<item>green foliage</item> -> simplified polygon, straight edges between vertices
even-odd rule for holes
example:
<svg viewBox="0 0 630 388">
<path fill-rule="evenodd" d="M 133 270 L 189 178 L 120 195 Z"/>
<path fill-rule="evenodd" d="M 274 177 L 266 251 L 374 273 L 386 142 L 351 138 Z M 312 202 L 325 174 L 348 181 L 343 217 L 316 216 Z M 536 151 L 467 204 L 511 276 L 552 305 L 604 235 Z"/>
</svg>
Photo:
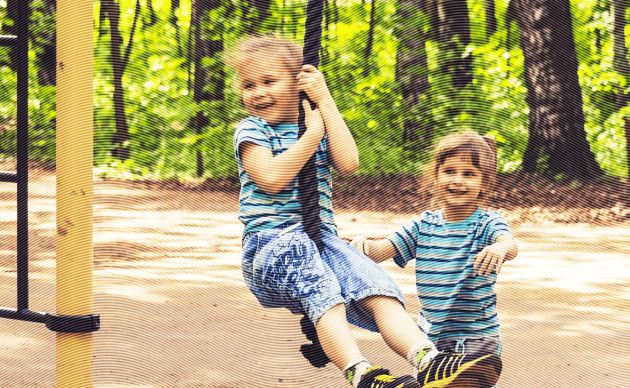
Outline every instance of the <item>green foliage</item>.
<svg viewBox="0 0 630 388">
<path fill-rule="evenodd" d="M 112 63 L 108 21 L 99 26 L 99 2 L 95 3 L 95 56 L 94 67 L 95 164 L 100 175 L 187 180 L 196 179 L 196 152 L 204 154 L 205 179 L 236 176 L 232 144 L 233 129 L 247 114 L 234 91 L 232 74 L 226 74 L 225 101 L 196 104 L 192 97 L 192 85 L 190 17 L 191 0 L 183 0 L 176 14 L 177 30 L 171 23 L 170 0 L 152 0 L 158 22 L 150 27 L 145 3 L 135 35 L 129 64 L 123 78 L 126 117 L 131 136 L 129 143 L 132 157 L 123 163 L 112 157 L 112 137 L 115 131 Z M 430 19 L 421 13 L 411 20 L 397 20 L 395 1 L 377 1 L 373 46 L 369 58 L 365 58 L 371 3 L 357 0 L 329 2 L 329 20 L 325 22 L 321 69 L 340 109 L 358 144 L 361 158 L 360 175 L 420 174 L 420 164 L 426 162 L 428 154 L 412 155 L 402 146 L 403 117 L 415 112 L 403 112 L 400 86 L 396 78 L 397 28 L 415 25 L 431 31 Z M 431 86 L 429 97 L 421 102 L 429 111 L 422 119 L 434 128 L 433 144 L 446 134 L 466 129 L 494 137 L 497 143 L 499 172 L 511 172 L 519 169 L 528 138 L 528 117 L 523 56 L 518 44 L 518 32 L 514 22 L 508 38 L 506 19 L 507 1 L 496 0 L 497 33 L 486 39 L 484 0 L 468 0 L 471 22 L 471 43 L 464 51 L 473 58 L 473 83 L 460 90 L 452 89 L 449 76 L 441 71 L 440 64 L 454 55 L 436 41 L 426 41 L 428 67 L 417 71 L 428 74 Z M 627 81 L 612 69 L 611 14 L 595 0 L 572 0 L 575 41 L 580 65 L 579 76 L 583 92 L 588 140 L 598 161 L 608 175 L 627 176 L 625 121 L 630 115 L 629 107 L 617 111 L 614 97 L 628 88 Z M 221 40 L 226 48 L 232 47 L 249 31 L 263 32 L 271 30 L 299 42 L 304 32 L 306 1 L 273 0 L 270 16 L 263 25 L 258 25 L 258 13 L 243 0 L 222 0 L 221 7 L 212 11 L 208 22 L 203 24 L 204 35 Z M 54 161 L 55 88 L 38 86 L 35 59 L 40 50 L 35 43 L 31 49 L 30 86 L 31 156 L 37 160 Z M 0 64 L 0 157 L 15 156 L 15 73 Z M 124 43 L 121 52 L 128 45 L 136 0 L 119 0 L 121 8 L 120 28 Z M 41 39 L 40 32 L 51 28 L 51 21 L 40 17 L 41 1 L 34 1 L 34 21 L 38 26 L 33 39 Z M 199 111 L 207 112 L 210 122 L 198 136 L 191 127 L 191 119 Z M 0 47 L 0 63 L 6 63 L 8 49 Z M 0 25 L 9 23 L 0 7 Z M 210 67 L 216 59 L 205 59 L 201 66 Z"/>
<path fill-rule="evenodd" d="M 42 87 L 37 84 L 37 68 L 35 64 L 36 55 L 42 52 L 41 46 L 32 44 L 29 53 L 29 138 L 30 144 L 28 156 L 32 159 L 52 163 L 55 159 L 55 131 L 54 120 L 56 116 L 55 107 L 55 87 L 51 86 Z M 16 144 L 17 87 L 17 74 L 10 69 L 8 60 L 9 48 L 0 47 L 0 159 L 10 159 L 15 158 L 17 149 Z M 32 12 L 30 17 L 31 31 L 38 32 L 49 31 L 54 24 L 54 17 L 42 17 L 43 2 L 37 0 L 32 2 L 31 8 Z M 13 24 L 13 22 L 6 18 L 4 9 L 0 9 L 0 27 L 4 24 Z M 34 36 L 32 40 L 40 44 L 45 42 L 45 38 L 37 34 L 33 34 Z"/>
<path fill-rule="evenodd" d="M 15 73 L 10 70 L 9 67 L 0 67 L 0 158 L 8 158 L 15 157 L 16 153 L 16 142 L 15 144 L 16 135 L 15 128 L 16 124 L 15 120 L 16 116 L 16 99 L 17 101 L 16 90 L 17 78 Z M 0 55 L 4 55 L 9 50 L 6 48 L 0 48 Z"/>
</svg>

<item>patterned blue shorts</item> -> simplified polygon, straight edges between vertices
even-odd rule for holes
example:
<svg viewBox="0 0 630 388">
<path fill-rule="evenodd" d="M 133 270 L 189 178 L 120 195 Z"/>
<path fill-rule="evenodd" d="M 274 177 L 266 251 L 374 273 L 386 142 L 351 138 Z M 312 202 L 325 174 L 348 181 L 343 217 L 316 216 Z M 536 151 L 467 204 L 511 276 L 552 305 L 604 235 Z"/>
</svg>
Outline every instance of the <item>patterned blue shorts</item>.
<svg viewBox="0 0 630 388">
<path fill-rule="evenodd" d="M 285 228 L 280 227 L 249 233 L 243 238 L 243 252 L 242 269 L 246 284 L 264 307 L 284 307 L 297 314 L 306 314 L 315 326 L 323 314 L 337 304 L 345 303 L 348 321 L 357 326 L 373 331 L 379 331 L 374 318 L 357 302 L 367 297 L 378 295 L 396 298 L 404 306 L 404 296 L 395 281 L 379 266 L 353 246 L 326 230 L 322 230 L 324 247 L 322 254 L 319 253 L 315 243 L 309 238 L 301 226 Z"/>
</svg>

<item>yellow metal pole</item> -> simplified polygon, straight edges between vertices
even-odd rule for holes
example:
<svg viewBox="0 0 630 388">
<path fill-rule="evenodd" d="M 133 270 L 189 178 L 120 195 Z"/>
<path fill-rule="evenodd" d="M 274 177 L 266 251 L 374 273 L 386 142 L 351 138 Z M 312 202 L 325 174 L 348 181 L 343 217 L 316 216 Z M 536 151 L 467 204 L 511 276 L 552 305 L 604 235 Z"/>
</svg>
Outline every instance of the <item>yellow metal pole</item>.
<svg viewBox="0 0 630 388">
<path fill-rule="evenodd" d="M 57 194 L 57 313 L 65 315 L 84 315 L 93 313 L 92 279 L 93 242 L 93 184 L 92 180 L 93 152 L 93 5 L 92 0 L 57 0 L 57 157 L 56 162 Z M 57 388 L 82 388 L 92 387 L 92 333 L 57 333 Z"/>
</svg>

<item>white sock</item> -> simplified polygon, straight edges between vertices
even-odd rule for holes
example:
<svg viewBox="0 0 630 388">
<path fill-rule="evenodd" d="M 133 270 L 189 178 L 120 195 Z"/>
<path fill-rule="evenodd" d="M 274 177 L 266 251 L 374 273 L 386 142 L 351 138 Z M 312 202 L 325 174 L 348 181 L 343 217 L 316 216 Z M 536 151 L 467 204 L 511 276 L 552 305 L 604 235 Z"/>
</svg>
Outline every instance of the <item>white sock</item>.
<svg viewBox="0 0 630 388">
<path fill-rule="evenodd" d="M 411 347 L 408 354 L 407 359 L 409 363 L 420 371 L 422 371 L 434 357 L 438 355 L 438 352 L 434 344 L 429 340 L 427 339 L 422 341 Z"/>
<path fill-rule="evenodd" d="M 364 374 L 366 370 L 370 368 L 371 366 L 367 360 L 363 357 L 359 357 L 349 362 L 347 366 L 343 371 L 344 375 L 349 382 L 353 387 L 357 388 L 362 375 Z"/>
</svg>

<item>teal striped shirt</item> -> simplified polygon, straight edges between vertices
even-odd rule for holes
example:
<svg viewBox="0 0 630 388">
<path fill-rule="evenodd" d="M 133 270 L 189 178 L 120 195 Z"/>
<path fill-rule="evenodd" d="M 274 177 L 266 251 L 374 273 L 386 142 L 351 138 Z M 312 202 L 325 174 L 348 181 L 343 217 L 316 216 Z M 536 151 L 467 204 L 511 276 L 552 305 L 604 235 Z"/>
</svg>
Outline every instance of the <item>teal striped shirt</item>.
<svg viewBox="0 0 630 388">
<path fill-rule="evenodd" d="M 406 224 L 398 231 L 388 237 L 398 253 L 394 260 L 401 268 L 414 259 L 416 264 L 416 282 L 418 294 L 422 307 L 418 320 L 418 324 L 434 343 L 443 338 L 477 338 L 499 335 L 499 322 L 496 310 L 497 296 L 493 288 L 498 275 L 494 272 L 487 278 L 477 274 L 474 267 L 474 256 L 487 246 L 493 244 L 500 235 L 505 234 L 511 235 L 506 221 L 497 212 L 478 208 L 469 218 L 460 222 L 445 222 L 441 210 L 423 212 L 419 218 Z"/>
<path fill-rule="evenodd" d="M 298 181 L 297 177 L 286 187 L 276 194 L 271 195 L 266 193 L 256 185 L 244 169 L 239 152 L 239 146 L 245 142 L 250 142 L 270 149 L 274 157 L 285 151 L 297 142 L 298 124 L 287 124 L 269 125 L 264 119 L 257 117 L 250 117 L 242 121 L 237 127 L 234 137 L 234 146 L 241 186 L 240 197 L 239 220 L 245 225 L 244 234 L 287 224 L 302 222 L 301 207 L 299 202 Z M 328 158 L 328 137 L 324 136 L 316 151 L 316 161 L 318 180 L 320 216 L 324 228 L 336 235 L 337 227 L 333 216 L 332 199 L 332 178 Z"/>
</svg>

